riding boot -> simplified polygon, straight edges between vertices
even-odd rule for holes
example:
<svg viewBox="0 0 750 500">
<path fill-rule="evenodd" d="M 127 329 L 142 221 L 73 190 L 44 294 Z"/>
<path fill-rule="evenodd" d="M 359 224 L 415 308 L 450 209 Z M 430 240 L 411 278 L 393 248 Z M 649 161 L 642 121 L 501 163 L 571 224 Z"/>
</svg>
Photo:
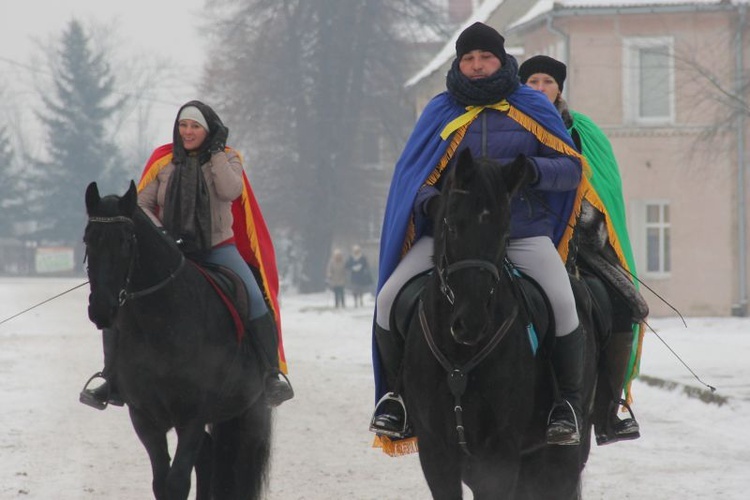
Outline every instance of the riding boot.
<svg viewBox="0 0 750 500">
<path fill-rule="evenodd" d="M 547 443 L 557 445 L 578 445 L 580 441 L 581 394 L 582 390 L 583 374 L 584 337 L 582 327 L 578 326 L 571 334 L 556 338 L 552 354 L 552 363 L 558 385 L 561 401 L 557 401 L 550 412 L 546 437 Z"/>
<path fill-rule="evenodd" d="M 387 392 L 377 403 L 370 424 L 370 431 L 380 435 L 384 435 L 400 439 L 406 437 L 409 432 L 405 406 L 400 395 L 395 392 Z M 388 387 L 392 389 L 396 387 L 403 356 L 404 344 L 403 338 L 395 332 L 387 331 L 376 324 L 375 329 L 375 336 L 380 354 L 381 364 L 385 374 Z"/>
<path fill-rule="evenodd" d="M 106 328 L 102 330 L 102 336 L 104 360 L 104 366 L 101 372 L 98 372 L 89 378 L 79 396 L 79 402 L 100 410 L 104 410 L 109 403 L 118 406 L 123 406 L 124 403 L 117 389 L 114 378 L 114 364 L 117 339 L 116 330 Z M 101 378 L 105 381 L 97 387 L 92 389 L 87 388 L 91 381 L 96 378 Z"/>
<path fill-rule="evenodd" d="M 294 392 L 288 379 L 279 368 L 278 339 L 275 323 L 269 312 L 259 317 L 251 320 L 248 325 L 251 333 L 251 338 L 256 339 L 255 344 L 258 348 L 261 361 L 265 365 L 264 382 L 264 392 L 269 406 L 275 407 L 294 397 Z"/>
<path fill-rule="evenodd" d="M 597 445 L 611 444 L 618 441 L 636 439 L 640 437 L 639 424 L 635 419 L 632 410 L 620 397 L 624 384 L 630 360 L 634 336 L 633 330 L 612 333 L 609 341 L 603 350 L 601 357 L 603 366 L 600 373 L 595 406 L 595 419 L 594 423 Z M 629 418 L 620 419 L 617 414 L 621 404 L 631 413 Z"/>
</svg>

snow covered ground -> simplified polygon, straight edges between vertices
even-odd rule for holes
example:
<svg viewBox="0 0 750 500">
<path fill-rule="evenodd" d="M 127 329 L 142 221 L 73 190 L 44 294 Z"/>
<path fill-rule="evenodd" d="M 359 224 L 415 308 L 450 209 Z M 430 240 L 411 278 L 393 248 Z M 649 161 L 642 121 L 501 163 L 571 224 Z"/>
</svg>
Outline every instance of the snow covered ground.
<svg viewBox="0 0 750 500">
<path fill-rule="evenodd" d="M 101 340 L 86 314 L 88 287 L 84 286 L 0 325 L 0 499 L 150 499 L 150 468 L 146 454 L 132 429 L 126 409 L 112 407 L 100 412 L 78 403 L 78 393 L 89 375 L 101 368 Z M 684 387 L 703 387 L 653 333 L 646 334 L 641 374 L 645 376 L 634 383 L 635 409 L 644 436 L 639 440 L 594 448 L 583 479 L 585 499 L 747 499 L 750 461 L 750 318 L 687 318 L 687 329 L 679 319 L 651 319 L 655 331 L 701 379 L 717 388 L 715 402 L 707 403 L 688 395 Z M 367 429 L 373 397 L 370 355 L 371 296 L 363 309 L 332 310 L 333 297 L 328 294 L 282 296 L 282 318 L 290 375 L 298 397 L 275 410 L 273 462 L 268 496 L 269 500 L 320 499 L 429 499 L 416 454 L 394 459 L 371 447 L 372 436 Z M 0 321 L 82 283 L 84 279 L 0 278 Z M 674 382 L 672 388 L 646 384 L 647 377 Z"/>
</svg>

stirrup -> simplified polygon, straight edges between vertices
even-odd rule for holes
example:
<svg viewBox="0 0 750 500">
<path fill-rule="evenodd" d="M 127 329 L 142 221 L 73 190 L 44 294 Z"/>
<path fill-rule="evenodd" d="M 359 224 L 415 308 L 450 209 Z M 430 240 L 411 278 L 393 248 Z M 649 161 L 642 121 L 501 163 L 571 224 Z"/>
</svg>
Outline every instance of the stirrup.
<svg viewBox="0 0 750 500">
<path fill-rule="evenodd" d="M 273 408 L 279 406 L 284 402 L 293 398 L 294 396 L 294 391 L 288 377 L 284 373 L 279 370 L 279 371 L 267 376 L 270 378 L 274 378 L 278 388 L 282 384 L 284 388 L 274 391 L 271 395 L 267 389 L 267 379 L 264 383 L 264 390 L 266 393 L 266 398 L 269 406 Z M 283 381 L 278 378 L 279 374 L 284 379 Z"/>
<path fill-rule="evenodd" d="M 631 408 L 624 399 L 620 399 L 617 406 L 622 406 L 630 413 L 630 418 L 620 419 L 615 415 L 618 420 L 612 428 L 610 433 L 600 434 L 596 434 L 596 441 L 598 446 L 615 443 L 619 441 L 639 439 L 640 435 L 639 425 Z M 607 422 L 609 428 L 609 418 Z"/>
<path fill-rule="evenodd" d="M 102 372 L 97 372 L 89 378 L 79 394 L 79 402 L 99 410 L 103 410 L 106 409 L 109 403 L 110 387 L 108 387 L 106 397 L 103 402 L 96 398 L 93 394 L 94 389 L 88 389 L 88 385 L 96 378 L 102 378 L 107 384 L 107 379 L 104 377 Z"/>
<path fill-rule="evenodd" d="M 575 446 L 580 444 L 580 427 L 577 413 L 569 401 L 563 398 L 562 403 L 555 403 L 549 413 L 547 421 L 546 443 L 550 445 Z M 574 429 L 568 436 L 550 436 L 549 431 L 549 427 L 552 422 L 551 418 L 554 412 L 562 406 L 567 406 L 573 416 Z"/>
<path fill-rule="evenodd" d="M 392 438 L 401 439 L 407 437 L 408 431 L 408 417 L 405 405 L 401 396 L 393 392 L 388 392 L 377 402 L 370 424 L 369 429 L 370 431 L 379 435 L 384 435 Z M 399 431 L 378 426 L 378 420 L 381 415 L 378 410 L 388 402 L 393 402 L 398 404 L 402 408 L 404 417 L 403 422 Z"/>
</svg>

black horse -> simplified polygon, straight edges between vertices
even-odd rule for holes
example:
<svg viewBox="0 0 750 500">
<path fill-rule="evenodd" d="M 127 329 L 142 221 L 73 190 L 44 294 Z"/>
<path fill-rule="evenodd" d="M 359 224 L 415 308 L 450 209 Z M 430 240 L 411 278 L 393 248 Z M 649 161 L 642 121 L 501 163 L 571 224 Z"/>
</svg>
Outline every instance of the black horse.
<svg viewBox="0 0 750 500">
<path fill-rule="evenodd" d="M 240 340 L 230 312 L 196 265 L 186 259 L 174 241 L 163 233 L 138 206 L 135 185 L 132 181 L 125 196 L 100 196 L 96 183 L 90 183 L 86 192 L 87 223 L 84 239 L 87 253 L 90 288 L 89 317 L 98 328 L 114 328 L 118 337 L 114 374 L 135 430 L 150 458 L 153 476 L 152 490 L 156 499 L 182 500 L 188 498 L 193 467 L 196 472 L 197 499 L 255 499 L 260 497 L 266 483 L 271 443 L 272 414 L 263 397 L 262 369 L 246 337 Z M 174 459 L 170 460 L 166 432 L 175 428 L 178 439 Z"/>
<path fill-rule="evenodd" d="M 505 258 L 510 222 L 510 201 L 513 195 L 531 179 L 523 156 L 504 166 L 488 159 L 473 160 L 468 149 L 461 153 L 441 195 L 434 240 L 434 266 L 408 328 L 401 381 L 406 408 L 418 442 L 420 463 L 434 499 L 462 499 L 462 481 L 472 490 L 475 499 L 519 498 L 556 499 L 578 498 L 580 491 L 580 477 L 590 449 L 590 427 L 584 415 L 581 446 L 546 446 L 545 431 L 554 393 L 549 361 L 551 333 L 536 354 L 530 336 L 529 309 L 520 297 L 533 295 L 529 286 L 522 285 Z M 596 368 L 595 343 L 590 320 L 590 303 L 582 299 L 579 314 L 587 333 L 585 379 L 592 382 Z M 593 395 L 593 383 L 587 382 L 584 392 L 584 407 L 588 413 Z M 548 322 L 543 317 L 537 324 Z"/>
</svg>

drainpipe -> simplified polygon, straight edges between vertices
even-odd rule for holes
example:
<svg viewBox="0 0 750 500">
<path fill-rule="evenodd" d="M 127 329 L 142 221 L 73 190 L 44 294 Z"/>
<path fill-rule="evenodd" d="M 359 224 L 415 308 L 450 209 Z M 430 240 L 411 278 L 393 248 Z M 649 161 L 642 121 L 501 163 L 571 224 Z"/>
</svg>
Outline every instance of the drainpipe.
<svg viewBox="0 0 750 500">
<path fill-rule="evenodd" d="M 737 163 L 738 167 L 737 174 L 738 244 L 738 269 L 739 283 L 738 296 L 739 302 L 732 307 L 732 316 L 747 317 L 748 300 L 747 295 L 747 265 L 746 224 L 747 220 L 746 205 L 745 148 L 745 110 L 741 111 L 737 119 Z M 743 33 L 746 17 L 746 6 L 742 4 L 739 8 L 739 17 L 735 39 L 735 87 L 738 98 L 742 96 L 744 68 Z"/>
<path fill-rule="evenodd" d="M 548 30 L 562 39 L 564 46 L 563 51 L 564 63 L 569 66 L 570 63 L 570 50 L 569 37 L 566 33 L 554 26 L 554 16 L 552 13 L 548 13 L 546 17 L 546 26 Z M 569 72 L 568 76 L 569 78 L 572 76 Z"/>
</svg>

